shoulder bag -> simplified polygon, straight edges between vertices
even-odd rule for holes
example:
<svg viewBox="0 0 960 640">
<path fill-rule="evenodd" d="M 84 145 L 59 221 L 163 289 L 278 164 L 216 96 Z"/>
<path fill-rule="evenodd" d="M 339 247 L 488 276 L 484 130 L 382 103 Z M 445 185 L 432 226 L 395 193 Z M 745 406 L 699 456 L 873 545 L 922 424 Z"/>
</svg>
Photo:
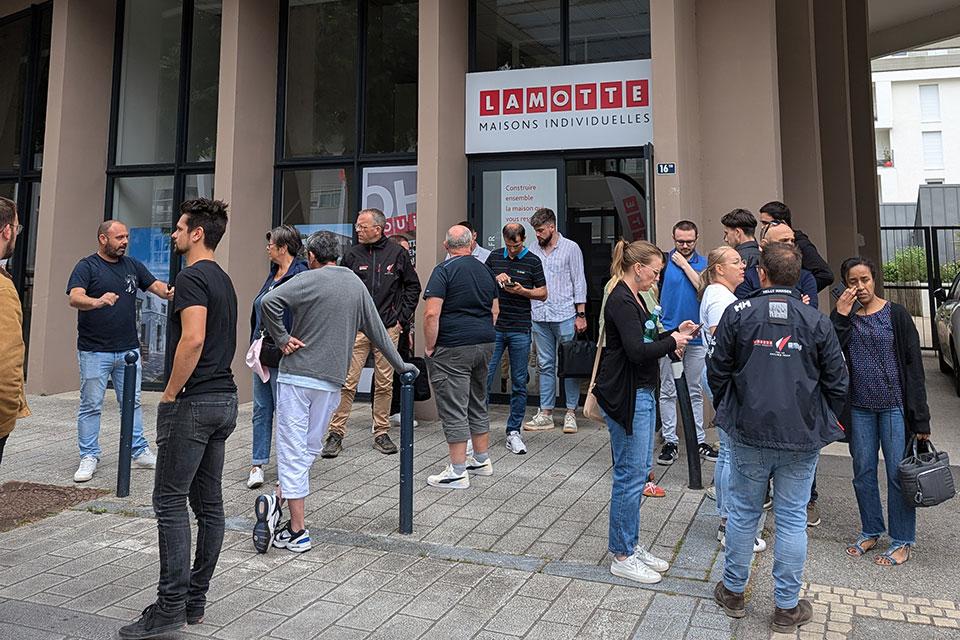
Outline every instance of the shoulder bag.
<svg viewBox="0 0 960 640">
<path fill-rule="evenodd" d="M 557 376 L 563 378 L 587 378 L 591 376 L 591 361 L 595 359 L 599 348 L 591 341 L 580 335 L 575 336 L 572 340 L 560 343 L 558 351 L 558 359 Z"/>
<path fill-rule="evenodd" d="M 605 335 L 605 327 L 601 332 L 597 346 L 592 371 L 584 405 L 583 413 L 585 417 L 592 421 L 597 422 L 602 424 L 606 424 L 593 391 L 596 381 L 596 377 Z"/>
<path fill-rule="evenodd" d="M 918 439 L 914 433 L 908 441 L 903 460 L 899 464 L 899 475 L 902 497 L 905 503 L 914 507 L 927 507 L 937 505 L 955 496 L 954 480 L 949 465 L 949 458 L 946 452 L 938 452 L 930 439 L 926 440 L 926 451 L 918 454 Z"/>
</svg>

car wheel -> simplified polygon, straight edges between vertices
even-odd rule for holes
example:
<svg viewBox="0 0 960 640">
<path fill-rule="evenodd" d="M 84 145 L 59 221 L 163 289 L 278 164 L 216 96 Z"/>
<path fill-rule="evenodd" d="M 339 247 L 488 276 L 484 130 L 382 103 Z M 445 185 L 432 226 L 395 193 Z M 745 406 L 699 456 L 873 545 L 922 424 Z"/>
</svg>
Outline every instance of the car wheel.
<svg viewBox="0 0 960 640">
<path fill-rule="evenodd" d="M 960 397 L 960 362 L 958 362 L 958 357 L 955 349 L 952 350 L 953 373 L 952 375 L 956 394 Z"/>
<path fill-rule="evenodd" d="M 943 348 L 938 344 L 936 349 L 938 362 L 941 373 L 948 374 L 952 374 L 952 369 L 950 364 L 945 360 Z"/>
</svg>

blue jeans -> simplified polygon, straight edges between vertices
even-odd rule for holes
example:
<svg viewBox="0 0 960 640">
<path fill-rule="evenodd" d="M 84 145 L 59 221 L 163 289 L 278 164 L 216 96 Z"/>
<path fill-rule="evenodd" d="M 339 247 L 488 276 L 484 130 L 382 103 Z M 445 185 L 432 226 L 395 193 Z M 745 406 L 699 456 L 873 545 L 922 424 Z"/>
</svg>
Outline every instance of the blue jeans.
<svg viewBox="0 0 960 640">
<path fill-rule="evenodd" d="M 222 494 L 222 475 L 226 440 L 236 427 L 237 409 L 237 393 L 207 393 L 158 404 L 157 413 L 157 460 L 152 504 L 157 518 L 160 566 L 157 602 L 165 612 L 181 612 L 187 605 L 201 607 L 205 606 L 207 590 L 218 560 L 223 541 L 225 522 Z M 191 568 L 191 528 L 187 511 L 187 500 L 197 519 L 196 549 Z"/>
<path fill-rule="evenodd" d="M 902 408 L 875 411 L 852 406 L 852 417 L 850 450 L 853 461 L 854 476 L 853 483 L 858 504 L 862 527 L 862 535 L 867 536 L 881 535 L 885 532 L 883 512 L 878 485 L 878 448 L 883 451 L 887 481 L 887 500 L 890 538 L 894 546 L 915 543 L 916 510 L 902 501 L 898 469 L 906 445 L 906 436 Z"/>
<path fill-rule="evenodd" d="M 723 497 L 726 487 L 729 482 L 729 438 L 724 430 L 718 426 L 717 430 L 718 438 L 718 458 L 715 464 L 714 479 L 716 502 L 716 513 L 723 519 L 727 518 L 728 512 Z M 712 406 L 713 402 L 713 395 L 709 387 L 707 379 L 707 367 L 705 366 L 702 373 L 701 384 L 704 394 Z"/>
<path fill-rule="evenodd" d="M 497 368 L 505 349 L 508 351 L 510 365 L 511 383 L 510 414 L 506 428 L 506 433 L 519 431 L 526 411 L 528 372 L 527 366 L 531 344 L 531 336 L 529 332 L 507 332 L 497 331 L 493 354 L 490 361 L 487 383 L 487 394 L 489 403 L 489 395 Z"/>
<path fill-rule="evenodd" d="M 791 609 L 797 605 L 807 548 L 807 524 L 806 509 L 820 451 L 796 452 L 754 447 L 731 441 L 729 459 L 730 479 L 724 499 L 729 513 L 726 528 L 726 547 L 723 580 L 727 589 L 736 593 L 743 593 L 748 581 L 757 526 L 767 494 L 767 480 L 772 474 L 775 486 L 773 512 L 777 523 L 773 567 L 775 605 L 783 609 Z"/>
<path fill-rule="evenodd" d="M 78 362 L 81 381 L 81 397 L 78 415 L 78 441 L 80 456 L 92 455 L 99 461 L 101 450 L 98 440 L 101 417 L 101 412 L 108 381 L 112 379 L 118 403 L 122 411 L 123 382 L 125 362 L 124 357 L 130 350 L 139 354 L 139 348 L 118 352 L 100 352 L 78 351 Z M 147 449 L 148 443 L 144 437 L 140 399 L 141 375 L 141 358 L 138 357 L 133 423 L 132 457 L 136 457 Z"/>
<path fill-rule="evenodd" d="M 575 326 L 575 316 L 560 322 L 532 322 L 532 329 L 533 338 L 536 345 L 539 377 L 540 405 L 541 409 L 552 411 L 556 403 L 557 389 L 557 355 L 559 344 L 573 339 L 576 335 Z M 575 378 L 564 378 L 565 403 L 567 410 L 575 410 L 579 402 L 580 380 Z"/>
<path fill-rule="evenodd" d="M 270 459 L 276 398 L 278 369 L 267 367 L 270 375 L 268 382 L 262 382 L 258 375 L 253 374 L 253 440 L 251 466 L 261 466 L 269 463 Z"/>
<path fill-rule="evenodd" d="M 637 389 L 636 395 L 632 434 L 627 436 L 625 428 L 603 413 L 609 431 L 613 456 L 613 480 L 609 518 L 608 550 L 616 556 L 631 556 L 638 541 L 639 511 L 644 487 L 651 469 L 652 463 L 656 411 L 654 393 L 652 389 Z"/>
</svg>

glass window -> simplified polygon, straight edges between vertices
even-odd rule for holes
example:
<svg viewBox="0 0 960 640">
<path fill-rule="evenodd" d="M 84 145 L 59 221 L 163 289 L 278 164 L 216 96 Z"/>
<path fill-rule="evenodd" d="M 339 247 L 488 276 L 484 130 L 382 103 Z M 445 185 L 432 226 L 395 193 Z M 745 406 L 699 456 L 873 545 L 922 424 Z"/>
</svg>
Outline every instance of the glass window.
<svg viewBox="0 0 960 640">
<path fill-rule="evenodd" d="M 322 169 L 284 172 L 282 176 L 281 223 L 296 225 L 304 235 L 323 229 L 332 231 L 343 237 L 344 244 L 348 244 L 352 241 L 354 230 L 354 219 L 356 212 L 353 194 L 355 188 L 352 168 L 330 168 Z"/>
<path fill-rule="evenodd" d="M 40 22 L 40 35 L 39 62 L 37 70 L 37 78 L 33 112 L 33 128 L 31 144 L 33 155 L 32 168 L 39 171 L 42 167 L 45 132 L 45 121 L 47 105 L 47 96 L 49 80 L 49 66 L 52 20 L 52 7 L 45 7 Z"/>
<path fill-rule="evenodd" d="M 182 3 L 178 0 L 138 0 L 135 5 L 127 3 L 124 18 L 116 160 L 117 165 L 163 163 L 175 162 L 178 90 L 179 82 Z"/>
<path fill-rule="evenodd" d="M 205 198 L 212 199 L 214 195 L 214 173 L 205 174 L 187 175 L 185 178 L 185 185 L 183 199 L 187 200 L 201 198 Z"/>
<path fill-rule="evenodd" d="M 141 261 L 156 278 L 166 282 L 170 280 L 170 234 L 172 230 L 174 205 L 174 176 L 153 177 L 125 177 L 114 179 L 113 218 L 126 224 L 130 234 L 128 255 Z M 147 292 L 138 291 L 137 320 L 139 331 L 144 383 L 162 382 L 164 378 L 165 350 L 167 330 L 167 301 Z"/>
<path fill-rule="evenodd" d="M 358 68 L 357 59 L 357 0 L 301 0 L 289 2 L 287 38 L 284 157 L 306 157 L 352 155 L 355 151 Z"/>
<path fill-rule="evenodd" d="M 186 162 L 214 161 L 215 156 L 219 82 L 221 24 L 222 4 L 220 0 L 196 0 L 193 11 L 193 28 L 190 67 L 190 80 L 187 128 Z"/>
<path fill-rule="evenodd" d="M 649 0 L 569 0 L 569 64 L 575 64 L 651 58 Z"/>
<path fill-rule="evenodd" d="M 942 131 L 926 131 L 922 133 L 922 143 L 923 165 L 924 169 L 942 169 L 944 165 L 943 160 Z"/>
<path fill-rule="evenodd" d="M 920 109 L 922 122 L 935 122 L 940 120 L 940 108 L 939 85 L 935 84 L 928 84 L 926 85 L 919 85 Z"/>
<path fill-rule="evenodd" d="M 560 3 L 555 0 L 477 0 L 476 11 L 476 71 L 486 71 L 562 65 Z"/>
<path fill-rule="evenodd" d="M 368 26 L 366 51 L 365 152 L 370 153 L 415 152 L 417 147 L 418 14 L 418 0 L 370 0 L 368 8 Z"/>
<path fill-rule="evenodd" d="M 30 15 L 0 24 L 0 172 L 20 170 L 21 162 L 21 140 L 24 115 L 31 26 Z"/>
</svg>

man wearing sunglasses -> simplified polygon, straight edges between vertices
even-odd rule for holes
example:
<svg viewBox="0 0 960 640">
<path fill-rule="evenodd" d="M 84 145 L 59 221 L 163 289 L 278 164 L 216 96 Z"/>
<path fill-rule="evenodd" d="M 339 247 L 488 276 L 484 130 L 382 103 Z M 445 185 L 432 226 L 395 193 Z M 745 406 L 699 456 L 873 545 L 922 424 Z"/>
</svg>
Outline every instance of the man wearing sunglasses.
<svg viewBox="0 0 960 640">
<path fill-rule="evenodd" d="M 676 247 L 665 257 L 665 266 L 662 271 L 660 289 L 661 323 L 665 331 L 675 331 L 686 319 L 699 323 L 699 302 L 697 295 L 700 274 L 707 266 L 707 259 L 696 252 L 698 229 L 694 222 L 683 220 L 673 226 L 673 238 Z M 705 442 L 705 433 L 703 427 L 703 398 L 701 382 L 706 350 L 701 338 L 697 337 L 689 342 L 683 351 L 682 359 L 696 425 L 697 438 L 701 457 L 713 461 L 717 461 L 717 450 Z M 677 422 L 677 395 L 669 356 L 660 360 L 660 393 L 659 402 L 664 443 L 656 463 L 670 466 L 678 457 L 679 440 L 676 432 Z"/>
<path fill-rule="evenodd" d="M 820 255 L 816 247 L 802 231 L 794 229 L 795 246 L 801 251 L 802 259 L 802 269 L 811 273 L 815 279 L 818 293 L 834 282 L 834 275 L 828 264 Z M 774 222 L 782 223 L 793 229 L 790 207 L 779 201 L 772 201 L 763 205 L 760 209 L 761 237 L 768 231 L 768 227 Z"/>
</svg>

